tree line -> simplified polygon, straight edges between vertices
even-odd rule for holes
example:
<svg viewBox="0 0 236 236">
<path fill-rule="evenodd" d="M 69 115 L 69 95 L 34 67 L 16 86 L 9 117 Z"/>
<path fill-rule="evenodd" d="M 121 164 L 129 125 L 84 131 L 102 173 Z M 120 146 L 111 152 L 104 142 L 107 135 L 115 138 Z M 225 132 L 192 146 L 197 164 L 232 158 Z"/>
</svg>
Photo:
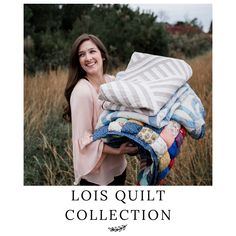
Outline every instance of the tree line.
<svg viewBox="0 0 236 236">
<path fill-rule="evenodd" d="M 211 48 L 211 39 L 210 35 L 203 32 L 196 19 L 189 22 L 178 22 L 174 25 L 170 25 L 166 23 L 157 21 L 158 16 L 151 12 L 142 12 L 138 9 L 133 11 L 128 5 L 122 4 L 24 4 L 24 65 L 25 73 L 34 73 L 38 71 L 56 70 L 60 67 L 64 67 L 68 64 L 70 48 L 75 39 L 82 33 L 91 33 L 97 35 L 104 43 L 108 50 L 111 61 L 111 66 L 116 66 L 127 63 L 131 55 L 135 51 L 144 52 L 158 55 L 171 56 L 192 57 Z"/>
</svg>

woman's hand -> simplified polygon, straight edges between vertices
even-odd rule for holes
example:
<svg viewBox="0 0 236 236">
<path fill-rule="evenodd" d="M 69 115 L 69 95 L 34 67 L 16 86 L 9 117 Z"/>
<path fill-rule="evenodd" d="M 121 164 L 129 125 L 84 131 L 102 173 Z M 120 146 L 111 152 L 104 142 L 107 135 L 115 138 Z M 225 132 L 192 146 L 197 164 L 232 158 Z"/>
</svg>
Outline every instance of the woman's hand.
<svg viewBox="0 0 236 236">
<path fill-rule="evenodd" d="M 125 142 L 127 143 L 123 143 L 119 148 L 119 154 L 133 154 L 138 152 L 138 147 L 134 146 L 129 142 Z"/>
<path fill-rule="evenodd" d="M 138 152 L 138 147 L 133 146 L 130 142 L 128 142 L 121 144 L 122 145 L 118 148 L 115 148 L 111 147 L 106 144 L 104 144 L 103 153 L 115 155 L 129 154 L 133 154 Z"/>
</svg>

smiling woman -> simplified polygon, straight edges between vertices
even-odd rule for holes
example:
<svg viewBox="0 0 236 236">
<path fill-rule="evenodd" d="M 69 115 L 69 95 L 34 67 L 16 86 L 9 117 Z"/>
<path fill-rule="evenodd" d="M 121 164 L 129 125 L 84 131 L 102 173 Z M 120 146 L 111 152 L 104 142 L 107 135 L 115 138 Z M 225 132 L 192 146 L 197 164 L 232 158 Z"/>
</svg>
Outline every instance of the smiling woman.
<svg viewBox="0 0 236 236">
<path fill-rule="evenodd" d="M 126 170 L 127 162 L 123 154 L 132 153 L 137 153 L 137 147 L 131 147 L 128 142 L 123 144 L 118 148 L 114 148 L 104 144 L 102 140 L 93 141 L 92 134 L 95 130 L 96 125 L 100 114 L 102 110 L 102 105 L 100 100 L 98 100 L 98 92 L 101 84 L 112 81 L 115 78 L 106 74 L 108 62 L 108 56 L 107 51 L 100 39 L 93 35 L 89 34 L 81 34 L 75 41 L 72 47 L 71 52 L 69 68 L 69 74 L 65 92 L 65 96 L 68 103 L 63 117 L 72 122 L 73 163 L 74 167 L 75 184 L 86 185 L 124 185 L 126 177 Z"/>
</svg>

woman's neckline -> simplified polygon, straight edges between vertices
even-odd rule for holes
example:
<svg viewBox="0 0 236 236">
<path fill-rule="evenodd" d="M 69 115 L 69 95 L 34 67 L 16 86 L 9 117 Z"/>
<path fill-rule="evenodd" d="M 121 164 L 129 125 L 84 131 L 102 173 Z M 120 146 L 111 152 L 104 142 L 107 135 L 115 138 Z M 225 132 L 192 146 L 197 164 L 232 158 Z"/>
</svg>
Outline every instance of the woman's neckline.
<svg viewBox="0 0 236 236">
<path fill-rule="evenodd" d="M 97 94 L 99 94 L 100 87 L 103 83 L 104 84 L 108 82 L 108 77 L 105 73 L 103 77 L 105 82 L 100 84 L 100 86 L 98 87 L 90 80 L 86 78 L 83 78 L 90 84 Z"/>
</svg>

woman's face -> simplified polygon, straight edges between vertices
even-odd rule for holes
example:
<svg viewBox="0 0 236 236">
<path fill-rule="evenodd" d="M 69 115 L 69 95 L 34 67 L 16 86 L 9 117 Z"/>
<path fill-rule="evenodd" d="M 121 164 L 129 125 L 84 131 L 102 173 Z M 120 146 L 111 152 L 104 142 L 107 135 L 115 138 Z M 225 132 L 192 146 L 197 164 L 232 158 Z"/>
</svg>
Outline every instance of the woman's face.
<svg viewBox="0 0 236 236">
<path fill-rule="evenodd" d="M 102 73 L 103 75 L 103 59 L 100 51 L 96 45 L 90 40 L 86 40 L 80 45 L 78 54 L 79 56 L 79 61 L 81 66 L 88 76 L 90 75 L 94 75 Z"/>
</svg>

